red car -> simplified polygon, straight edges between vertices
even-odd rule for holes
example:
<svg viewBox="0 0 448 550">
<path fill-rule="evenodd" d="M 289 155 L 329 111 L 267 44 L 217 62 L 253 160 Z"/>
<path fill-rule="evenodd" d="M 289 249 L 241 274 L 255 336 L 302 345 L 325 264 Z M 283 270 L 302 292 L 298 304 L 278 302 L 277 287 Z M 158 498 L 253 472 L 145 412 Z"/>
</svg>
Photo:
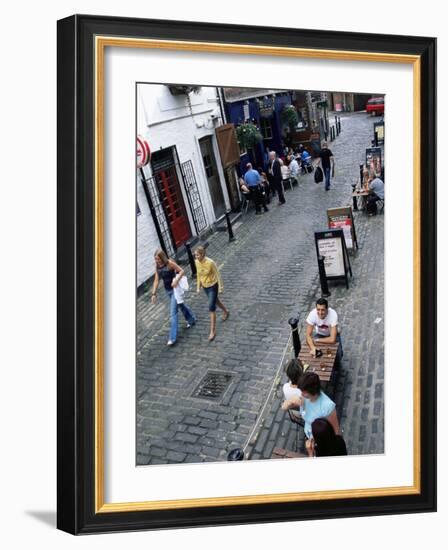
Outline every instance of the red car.
<svg viewBox="0 0 448 550">
<path fill-rule="evenodd" d="M 369 99 L 366 105 L 366 109 L 367 113 L 369 113 L 373 116 L 384 114 L 384 97 L 377 97 Z"/>
</svg>

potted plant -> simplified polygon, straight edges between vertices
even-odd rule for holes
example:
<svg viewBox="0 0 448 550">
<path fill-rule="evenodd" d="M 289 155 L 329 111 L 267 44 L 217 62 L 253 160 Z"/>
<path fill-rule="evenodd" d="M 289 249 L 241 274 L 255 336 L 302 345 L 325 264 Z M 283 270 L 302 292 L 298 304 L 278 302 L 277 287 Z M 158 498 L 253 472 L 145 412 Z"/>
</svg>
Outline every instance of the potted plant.
<svg viewBox="0 0 448 550">
<path fill-rule="evenodd" d="M 243 149 L 250 149 L 255 147 L 257 143 L 262 142 L 262 135 L 259 130 L 254 124 L 250 123 L 245 123 L 238 126 L 236 130 L 237 135 L 237 139 Z"/>
<path fill-rule="evenodd" d="M 286 126 L 290 128 L 291 132 L 295 130 L 299 122 L 299 118 L 295 107 L 291 105 L 286 105 L 282 110 L 280 115 L 282 123 Z"/>
</svg>

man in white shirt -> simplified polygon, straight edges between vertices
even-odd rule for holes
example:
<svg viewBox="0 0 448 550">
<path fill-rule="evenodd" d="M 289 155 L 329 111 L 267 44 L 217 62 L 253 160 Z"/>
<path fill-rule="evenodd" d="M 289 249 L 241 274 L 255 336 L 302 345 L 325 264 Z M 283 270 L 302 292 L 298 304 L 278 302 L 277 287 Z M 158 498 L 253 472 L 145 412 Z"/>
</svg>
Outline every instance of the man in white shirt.
<svg viewBox="0 0 448 550">
<path fill-rule="evenodd" d="M 306 320 L 307 325 L 306 330 L 306 339 L 311 353 L 315 358 L 316 354 L 316 340 L 326 343 L 334 344 L 338 340 L 339 346 L 337 354 L 338 361 L 343 357 L 342 344 L 338 330 L 338 316 L 335 310 L 328 307 L 327 299 L 321 298 L 316 301 L 316 308 L 310 312 Z"/>
</svg>

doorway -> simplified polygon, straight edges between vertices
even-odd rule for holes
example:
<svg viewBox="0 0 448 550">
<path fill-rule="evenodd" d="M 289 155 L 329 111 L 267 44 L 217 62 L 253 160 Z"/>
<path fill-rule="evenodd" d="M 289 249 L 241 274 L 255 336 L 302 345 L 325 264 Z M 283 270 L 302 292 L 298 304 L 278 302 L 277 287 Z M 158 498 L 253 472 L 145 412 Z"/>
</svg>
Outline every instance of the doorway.
<svg viewBox="0 0 448 550">
<path fill-rule="evenodd" d="M 224 215 L 226 211 L 226 207 L 216 162 L 216 160 L 213 149 L 212 139 L 211 135 L 199 140 L 202 159 L 214 210 L 215 216 L 217 219 Z"/>
<path fill-rule="evenodd" d="M 159 191 L 160 197 L 176 248 L 185 243 L 191 236 L 191 231 L 175 163 L 172 149 L 170 148 L 154 152 L 151 160 L 152 168 L 156 184 Z"/>
</svg>

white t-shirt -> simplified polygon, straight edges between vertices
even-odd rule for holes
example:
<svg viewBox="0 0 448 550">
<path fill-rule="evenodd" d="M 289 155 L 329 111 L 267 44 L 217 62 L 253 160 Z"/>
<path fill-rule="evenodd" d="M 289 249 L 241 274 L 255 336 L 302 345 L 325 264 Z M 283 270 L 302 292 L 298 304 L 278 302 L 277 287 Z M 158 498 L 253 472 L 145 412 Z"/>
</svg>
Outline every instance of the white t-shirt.
<svg viewBox="0 0 448 550">
<path fill-rule="evenodd" d="M 306 320 L 307 324 L 314 326 L 315 333 L 321 336 L 330 336 L 330 331 L 332 326 L 337 326 L 338 322 L 338 317 L 336 312 L 332 308 L 328 308 L 327 316 L 322 320 L 318 315 L 316 308 L 311 311 Z"/>
<path fill-rule="evenodd" d="M 290 382 L 286 382 L 283 386 L 283 392 L 285 400 L 289 400 L 295 398 L 300 398 L 302 395 L 301 390 L 298 388 L 292 388 Z"/>
<path fill-rule="evenodd" d="M 301 390 L 298 388 L 292 388 L 290 382 L 286 382 L 283 386 L 283 392 L 285 400 L 289 400 L 295 398 L 300 398 L 302 395 Z M 301 414 L 299 410 L 299 408 L 295 409 L 290 409 L 290 411 L 297 419 L 301 419 Z"/>
</svg>

